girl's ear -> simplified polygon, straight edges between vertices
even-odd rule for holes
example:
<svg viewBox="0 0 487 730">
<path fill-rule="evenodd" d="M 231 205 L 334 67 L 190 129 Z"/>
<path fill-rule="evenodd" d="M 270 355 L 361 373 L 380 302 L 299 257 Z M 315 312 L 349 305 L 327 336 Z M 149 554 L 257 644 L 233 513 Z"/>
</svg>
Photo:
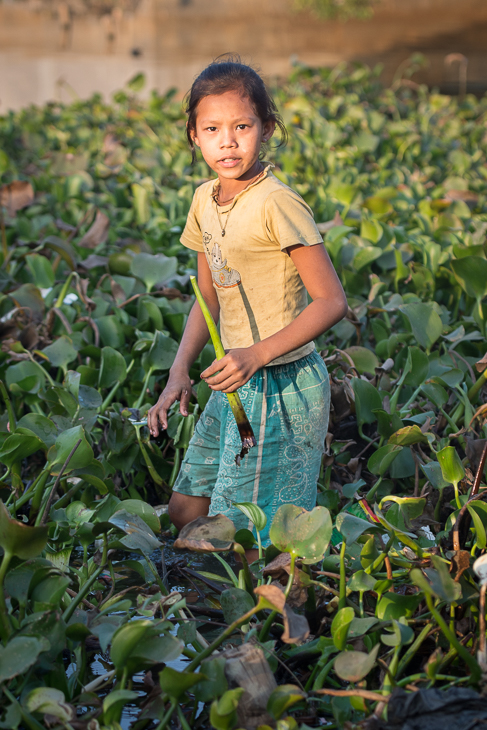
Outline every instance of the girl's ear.
<svg viewBox="0 0 487 730">
<path fill-rule="evenodd" d="M 262 138 L 263 142 L 268 142 L 273 135 L 275 130 L 276 124 L 275 120 L 269 120 L 263 123 L 263 127 Z"/>
<path fill-rule="evenodd" d="M 188 122 L 186 122 L 186 126 L 189 131 L 189 136 L 190 136 L 193 143 L 194 144 L 199 147 L 200 147 L 197 138 L 195 134 L 195 130 L 188 127 Z"/>
</svg>

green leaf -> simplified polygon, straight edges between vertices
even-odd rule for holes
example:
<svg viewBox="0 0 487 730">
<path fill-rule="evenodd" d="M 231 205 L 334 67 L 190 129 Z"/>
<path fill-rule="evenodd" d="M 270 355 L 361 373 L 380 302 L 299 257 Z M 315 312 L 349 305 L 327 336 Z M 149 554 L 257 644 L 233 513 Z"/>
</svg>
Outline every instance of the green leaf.
<svg viewBox="0 0 487 730">
<path fill-rule="evenodd" d="M 306 698 L 308 694 L 295 685 L 289 684 L 284 684 L 279 686 L 271 692 L 267 704 L 267 711 L 275 720 L 279 720 L 286 711 L 292 706 Z"/>
<path fill-rule="evenodd" d="M 29 430 L 18 426 L 16 432 L 7 437 L 0 450 L 0 462 L 10 468 L 14 463 L 19 462 L 40 450 L 46 450 L 46 445 L 33 433 Z"/>
<path fill-rule="evenodd" d="M 441 335 L 443 330 L 443 324 L 440 317 L 431 304 L 419 302 L 415 302 L 398 307 L 403 314 L 405 314 L 409 321 L 415 338 L 420 345 L 429 351 L 433 345 Z"/>
<path fill-rule="evenodd" d="M 122 350 L 125 344 L 125 334 L 121 323 L 115 315 L 107 315 L 96 318 L 93 320 L 98 328 L 102 344 L 117 350 Z"/>
<path fill-rule="evenodd" d="M 136 183 L 131 184 L 131 189 L 134 199 L 134 205 L 137 224 L 143 226 L 150 220 L 151 214 L 150 198 L 148 189 L 142 185 Z M 132 273 L 136 274 L 132 269 Z M 149 291 L 152 287 L 148 287 Z"/>
<path fill-rule="evenodd" d="M 101 360 L 98 384 L 100 388 L 110 388 L 117 382 L 123 383 L 126 377 L 127 369 L 125 360 L 122 354 L 112 347 L 107 346 L 101 349 Z"/>
<path fill-rule="evenodd" d="M 381 641 L 386 645 L 392 647 L 396 647 L 405 645 L 411 642 L 414 637 L 414 632 L 412 628 L 407 625 L 407 623 L 401 623 L 406 621 L 404 617 L 400 621 L 393 619 L 392 626 L 392 633 L 381 635 Z"/>
<path fill-rule="evenodd" d="M 103 723 L 107 725 L 111 725 L 120 721 L 123 708 L 128 702 L 133 702 L 138 699 L 139 695 L 137 692 L 123 689 L 117 689 L 112 691 L 103 699 Z"/>
<path fill-rule="evenodd" d="M 69 722 L 75 717 L 75 711 L 73 706 L 67 703 L 63 692 L 57 689 L 50 687 L 37 687 L 29 692 L 23 703 L 25 708 L 30 712 L 36 712 L 50 715 L 59 719 L 62 724 Z"/>
<path fill-rule="evenodd" d="M 421 465 L 421 469 L 426 477 L 430 482 L 434 488 L 442 489 L 450 484 L 450 482 L 444 479 L 441 466 L 438 462 L 431 461 L 426 464 Z"/>
<path fill-rule="evenodd" d="M 402 617 L 411 617 L 419 604 L 423 598 L 420 594 L 410 596 L 406 596 L 394 593 L 387 592 L 381 598 L 376 609 L 376 615 L 379 620 L 386 620 L 399 619 Z M 412 569 L 411 574 L 416 571 L 420 573 L 418 569 Z"/>
<path fill-rule="evenodd" d="M 45 416 L 35 413 L 26 413 L 17 423 L 17 428 L 25 428 L 34 433 L 48 448 L 54 445 L 58 431 L 53 421 Z"/>
<path fill-rule="evenodd" d="M 61 367 L 65 374 L 66 373 L 68 364 L 74 360 L 77 356 L 77 351 L 73 346 L 72 341 L 69 337 L 62 335 L 56 339 L 53 343 L 42 350 L 42 352 L 49 360 L 54 367 Z"/>
<path fill-rule="evenodd" d="M 281 552 L 288 552 L 315 563 L 323 557 L 330 541 L 333 527 L 329 511 L 324 507 L 316 507 L 309 512 L 302 508 L 290 504 L 280 505 L 275 515 L 271 526 L 269 535 L 272 542 Z"/>
<path fill-rule="evenodd" d="M 461 461 L 456 450 L 453 446 L 448 446 L 437 452 L 437 457 L 441 468 L 443 479 L 452 484 L 458 484 L 465 476 L 465 471 Z"/>
<path fill-rule="evenodd" d="M 346 607 L 341 609 L 336 613 L 331 626 L 331 633 L 335 647 L 341 651 L 345 648 L 351 623 L 355 616 L 354 609 L 350 607 Z"/>
<path fill-rule="evenodd" d="M 237 588 L 229 588 L 222 592 L 220 597 L 220 601 L 226 623 L 231 624 L 254 607 L 255 604 L 253 599 L 247 591 Z"/>
<path fill-rule="evenodd" d="M 11 518 L 9 513 L 4 504 L 0 500 L 0 545 L 7 554 L 16 556 L 25 560 L 35 557 L 40 554 L 47 544 L 48 532 L 48 527 L 33 527 L 17 521 Z"/>
<path fill-rule="evenodd" d="M 389 438 L 388 442 L 389 444 L 398 445 L 403 447 L 418 443 L 428 443 L 427 435 L 423 434 L 419 426 L 415 424 L 415 425 L 403 427 L 397 431 Z"/>
<path fill-rule="evenodd" d="M 133 257 L 131 264 L 131 273 L 145 283 L 149 292 L 156 283 L 162 283 L 173 277 L 177 273 L 178 261 L 176 257 L 167 257 L 162 254 L 158 254 L 154 255 L 146 253 L 140 253 Z"/>
<path fill-rule="evenodd" d="M 80 440 L 82 440 L 71 458 L 68 465 L 68 471 L 83 468 L 87 466 L 93 461 L 94 457 L 93 451 L 86 438 L 82 426 L 77 426 L 66 430 L 60 434 L 56 440 L 54 449 L 49 450 L 49 459 L 51 463 L 51 473 L 58 473 L 57 467 L 61 467 L 66 461 L 69 455 L 76 444 Z"/>
<path fill-rule="evenodd" d="M 337 675 L 342 679 L 348 682 L 358 682 L 365 678 L 371 670 L 375 664 L 380 645 L 378 643 L 371 652 L 367 654 L 359 651 L 342 651 L 336 658 L 334 664 L 334 669 Z"/>
<path fill-rule="evenodd" d="M 126 533 L 124 537 L 120 539 L 120 543 L 130 550 L 139 551 L 145 555 L 149 555 L 153 551 L 161 546 L 154 533 L 143 518 L 136 514 L 132 514 L 124 509 L 119 509 L 111 516 L 108 521 L 119 529 Z"/>
<path fill-rule="evenodd" d="M 214 656 L 213 658 L 203 661 L 201 665 L 201 673 L 206 679 L 195 686 L 194 692 L 196 700 L 200 702 L 208 702 L 215 699 L 227 690 L 227 682 L 224 669 L 225 669 L 226 660 L 224 656 Z"/>
<path fill-rule="evenodd" d="M 423 383 L 427 376 L 429 368 L 429 362 L 428 357 L 424 351 L 417 347 L 413 346 L 408 348 L 408 352 L 407 357 L 410 362 L 410 367 L 408 368 L 408 372 L 404 379 L 404 384 L 416 388 Z"/>
<path fill-rule="evenodd" d="M 351 382 L 355 395 L 355 405 L 357 417 L 357 421 L 360 426 L 373 423 L 377 420 L 374 410 L 382 408 L 382 401 L 379 393 L 375 387 L 367 381 L 357 378 L 353 378 Z"/>
<path fill-rule="evenodd" d="M 266 527 L 267 521 L 267 517 L 262 509 L 257 505 L 251 502 L 232 502 L 233 506 L 237 507 L 240 511 L 244 513 L 253 524 L 258 532 L 262 531 Z"/>
<path fill-rule="evenodd" d="M 4 682 L 14 677 L 24 674 L 37 660 L 40 653 L 48 650 L 50 646 L 49 641 L 43 638 L 36 638 L 29 636 L 17 636 L 10 640 L 5 647 L 0 644 L 0 682 Z"/>
<path fill-rule="evenodd" d="M 467 508 L 472 518 L 474 524 L 475 532 L 475 538 L 478 548 L 482 550 L 486 548 L 487 544 L 487 537 L 485 528 L 483 523 L 479 515 L 472 505 L 467 504 Z"/>
<path fill-rule="evenodd" d="M 404 447 L 393 444 L 388 444 L 376 450 L 369 459 L 367 464 L 369 471 L 378 476 L 384 476 L 392 463 L 401 452 Z"/>
<path fill-rule="evenodd" d="M 468 256 L 468 257 L 452 260 L 451 265 L 455 277 L 464 291 L 470 296 L 476 299 L 483 299 L 487 294 L 487 260 L 479 256 Z"/>
<path fill-rule="evenodd" d="M 126 85 L 131 91 L 136 92 L 142 91 L 146 84 L 146 75 L 142 72 L 140 72 L 135 75 L 128 81 Z"/>
<path fill-rule="evenodd" d="M 436 570 L 429 568 L 424 570 L 425 575 L 420 570 L 415 568 L 411 571 L 410 576 L 413 583 L 419 587 L 421 591 L 428 593 L 449 603 L 459 600 L 462 594 L 462 590 L 461 585 L 452 579 L 444 562 L 439 556 L 432 556 L 432 561 Z"/>
<path fill-rule="evenodd" d="M 358 346 L 352 346 L 344 350 L 351 358 L 357 370 L 361 374 L 367 373 L 374 374 L 375 372 L 375 368 L 380 366 L 378 358 L 372 351 L 367 348 Z"/>
<path fill-rule="evenodd" d="M 159 679 L 162 692 L 179 701 L 185 693 L 195 685 L 203 681 L 208 678 L 202 673 L 185 672 L 187 671 L 180 672 L 167 665 L 159 674 Z"/>
<path fill-rule="evenodd" d="M 372 576 L 366 573 L 362 570 L 359 570 L 352 574 L 351 578 L 347 581 L 347 586 L 351 591 L 355 591 L 362 592 L 373 590 L 376 582 L 376 579 Z"/>
<path fill-rule="evenodd" d="M 169 370 L 173 363 L 178 350 L 178 343 L 171 338 L 164 335 L 160 332 L 156 332 L 153 343 L 149 352 L 149 361 L 150 367 L 154 370 Z"/>
<path fill-rule="evenodd" d="M 237 707 L 240 699 L 245 690 L 240 687 L 236 689 L 227 690 L 220 699 L 213 702 L 210 708 L 210 721 L 215 730 L 233 730 L 237 721 Z"/>
<path fill-rule="evenodd" d="M 349 546 L 355 542 L 359 536 L 368 530 L 370 531 L 374 530 L 374 526 L 369 522 L 353 515 L 347 512 L 340 512 L 336 519 L 336 528 L 341 534 L 343 539 L 347 544 Z"/>
</svg>

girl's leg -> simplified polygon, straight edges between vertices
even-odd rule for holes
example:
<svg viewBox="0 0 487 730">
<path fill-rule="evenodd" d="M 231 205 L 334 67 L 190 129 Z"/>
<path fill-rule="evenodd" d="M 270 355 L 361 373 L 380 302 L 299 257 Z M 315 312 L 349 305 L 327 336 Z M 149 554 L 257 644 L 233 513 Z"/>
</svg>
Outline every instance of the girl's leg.
<svg viewBox="0 0 487 730">
<path fill-rule="evenodd" d="M 191 496 L 177 492 L 173 492 L 168 505 L 168 513 L 172 522 L 179 531 L 184 526 L 198 517 L 207 515 L 211 499 L 208 497 Z"/>
<path fill-rule="evenodd" d="M 207 515 L 209 508 L 211 497 L 218 474 L 220 436 L 221 402 L 225 395 L 215 392 L 211 396 L 198 422 L 182 463 L 181 468 L 174 485 L 168 508 L 168 512 L 171 520 L 178 530 L 198 517 Z"/>
</svg>

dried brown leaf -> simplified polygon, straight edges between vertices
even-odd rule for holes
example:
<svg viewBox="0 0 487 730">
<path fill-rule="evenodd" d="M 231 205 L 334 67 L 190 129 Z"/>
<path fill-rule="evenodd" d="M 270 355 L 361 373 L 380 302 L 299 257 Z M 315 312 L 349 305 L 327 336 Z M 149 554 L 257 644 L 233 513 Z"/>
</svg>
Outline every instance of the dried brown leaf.
<svg viewBox="0 0 487 730">
<path fill-rule="evenodd" d="M 102 211 L 98 210 L 94 221 L 89 229 L 77 244 L 86 248 L 93 249 L 102 243 L 103 243 L 107 240 L 110 224 L 110 220 Z"/>
<path fill-rule="evenodd" d="M 30 182 L 26 181 L 14 181 L 9 184 L 5 185 L 0 188 L 0 205 L 5 207 L 9 216 L 14 217 L 17 211 L 29 206 L 34 202 L 34 191 Z"/>
</svg>

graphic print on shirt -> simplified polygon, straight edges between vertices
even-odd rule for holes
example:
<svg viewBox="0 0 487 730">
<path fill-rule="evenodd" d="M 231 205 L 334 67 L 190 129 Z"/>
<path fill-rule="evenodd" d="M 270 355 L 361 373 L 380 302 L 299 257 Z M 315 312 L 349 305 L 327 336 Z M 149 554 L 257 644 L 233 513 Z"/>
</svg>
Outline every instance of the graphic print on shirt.
<svg viewBox="0 0 487 730">
<path fill-rule="evenodd" d="M 241 281 L 240 273 L 236 270 L 227 265 L 227 259 L 223 259 L 223 255 L 220 247 L 218 243 L 214 243 L 210 253 L 209 245 L 212 237 L 211 234 L 205 232 L 203 236 L 203 241 L 205 246 L 207 258 L 212 275 L 213 280 L 216 286 L 220 288 L 231 288 L 239 285 Z"/>
</svg>

